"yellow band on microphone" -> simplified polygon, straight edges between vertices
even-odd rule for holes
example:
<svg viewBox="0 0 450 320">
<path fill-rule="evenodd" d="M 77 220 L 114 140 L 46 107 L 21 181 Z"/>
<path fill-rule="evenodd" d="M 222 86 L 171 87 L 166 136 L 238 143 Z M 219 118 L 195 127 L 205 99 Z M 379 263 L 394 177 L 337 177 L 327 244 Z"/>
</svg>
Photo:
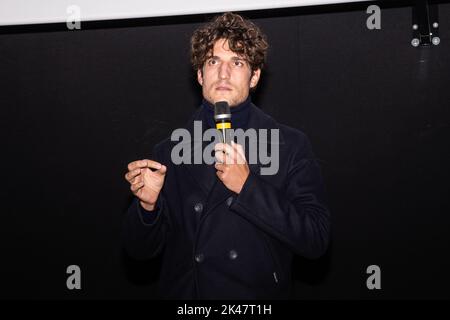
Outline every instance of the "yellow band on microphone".
<svg viewBox="0 0 450 320">
<path fill-rule="evenodd" d="M 216 125 L 216 129 L 231 129 L 231 123 L 229 122 L 225 122 L 223 123 L 217 123 Z"/>
</svg>

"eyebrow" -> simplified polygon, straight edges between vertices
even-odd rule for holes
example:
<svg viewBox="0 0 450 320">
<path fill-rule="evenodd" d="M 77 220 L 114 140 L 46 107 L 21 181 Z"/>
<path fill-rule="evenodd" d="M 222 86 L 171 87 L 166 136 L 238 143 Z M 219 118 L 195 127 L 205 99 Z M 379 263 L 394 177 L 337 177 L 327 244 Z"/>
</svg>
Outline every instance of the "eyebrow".
<svg viewBox="0 0 450 320">
<path fill-rule="evenodd" d="M 243 61 L 247 60 L 243 57 L 242 57 L 235 56 L 230 59 L 234 61 L 240 60 L 245 60 Z M 207 59 L 209 60 L 210 59 L 216 59 L 220 60 L 222 59 L 218 56 L 211 56 Z"/>
</svg>

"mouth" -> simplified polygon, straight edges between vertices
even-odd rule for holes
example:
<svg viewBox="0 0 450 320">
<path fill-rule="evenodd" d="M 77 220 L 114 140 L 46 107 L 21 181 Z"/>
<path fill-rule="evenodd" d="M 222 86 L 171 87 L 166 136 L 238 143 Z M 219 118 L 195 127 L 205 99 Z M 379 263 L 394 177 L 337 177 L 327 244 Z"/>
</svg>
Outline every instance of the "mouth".
<svg viewBox="0 0 450 320">
<path fill-rule="evenodd" d="M 231 87 L 225 86 L 217 86 L 215 89 L 218 91 L 230 91 L 232 90 Z"/>
</svg>

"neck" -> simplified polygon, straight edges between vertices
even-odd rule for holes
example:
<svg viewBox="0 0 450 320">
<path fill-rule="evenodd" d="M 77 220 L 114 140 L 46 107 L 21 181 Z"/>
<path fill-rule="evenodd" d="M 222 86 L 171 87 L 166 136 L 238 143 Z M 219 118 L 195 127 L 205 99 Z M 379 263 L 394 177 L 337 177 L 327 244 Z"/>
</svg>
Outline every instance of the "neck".
<svg viewBox="0 0 450 320">
<path fill-rule="evenodd" d="M 230 107 L 232 127 L 236 129 L 237 128 L 247 129 L 247 126 L 251 102 L 251 98 L 249 95 L 245 100 L 236 106 Z M 214 105 L 210 102 L 205 99 L 203 99 L 202 103 L 202 107 L 204 111 L 204 120 L 205 124 L 209 127 L 215 127 L 214 116 Z"/>
</svg>

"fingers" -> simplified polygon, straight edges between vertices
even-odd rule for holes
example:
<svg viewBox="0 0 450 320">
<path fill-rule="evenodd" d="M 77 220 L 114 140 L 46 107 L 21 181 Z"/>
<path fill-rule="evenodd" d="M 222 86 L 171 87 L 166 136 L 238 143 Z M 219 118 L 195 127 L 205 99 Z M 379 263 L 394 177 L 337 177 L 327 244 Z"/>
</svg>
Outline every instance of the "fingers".
<svg viewBox="0 0 450 320">
<path fill-rule="evenodd" d="M 165 175 L 166 171 L 167 171 L 167 167 L 157 162 L 152 160 L 144 159 L 145 160 L 140 160 L 132 162 L 128 165 L 128 170 L 129 170 L 125 175 L 125 179 L 129 182 L 131 183 L 135 177 L 142 173 L 146 168 L 153 169 L 157 169 L 154 171 L 149 170 L 151 171 L 149 172 L 155 172 L 156 174 Z"/>
<path fill-rule="evenodd" d="M 130 188 L 133 193 L 138 193 L 136 192 L 144 186 L 144 182 L 143 181 L 139 181 L 139 182 L 132 184 L 131 184 Z"/>
<path fill-rule="evenodd" d="M 227 144 L 219 143 L 215 145 L 215 156 L 218 161 L 217 162 L 230 164 L 235 163 L 235 157 L 234 159 L 235 153 L 235 152 L 233 148 L 229 145 Z"/>
<path fill-rule="evenodd" d="M 129 182 L 131 182 L 135 177 L 141 173 L 141 169 L 135 169 L 135 170 L 127 172 L 125 175 L 125 179 Z"/>
<path fill-rule="evenodd" d="M 132 184 L 135 184 L 139 182 L 143 181 L 143 175 L 138 175 L 129 181 L 131 185 Z"/>
<path fill-rule="evenodd" d="M 223 181 L 223 177 L 224 173 L 220 171 L 217 171 L 216 174 L 221 181 Z"/>
<path fill-rule="evenodd" d="M 163 165 L 161 165 L 161 168 L 157 170 L 152 171 L 151 169 L 146 168 L 142 169 L 142 172 L 144 175 L 148 173 L 156 175 L 159 175 L 164 176 L 167 170 L 167 167 Z"/>
<path fill-rule="evenodd" d="M 227 144 L 219 143 L 215 145 L 215 156 L 219 163 L 233 164 L 246 164 L 245 153 L 242 146 L 236 143 L 232 142 L 232 146 Z"/>
<path fill-rule="evenodd" d="M 217 163 L 227 163 L 226 160 L 226 155 L 222 152 L 216 152 L 215 155 L 215 157 L 217 161 Z"/>
<path fill-rule="evenodd" d="M 164 175 L 167 171 L 167 167 L 165 165 L 161 165 L 161 168 L 155 172 L 159 173 L 158 174 Z"/>
<path fill-rule="evenodd" d="M 234 153 L 234 151 L 233 147 L 228 144 L 221 143 L 217 143 L 214 147 L 214 148 L 216 152 L 220 152 L 229 153 L 229 154 Z"/>
<path fill-rule="evenodd" d="M 225 164 L 217 163 L 215 165 L 216 170 L 221 171 L 219 172 L 224 172 L 226 169 L 227 168 Z"/>
<path fill-rule="evenodd" d="M 239 154 L 240 158 L 244 160 L 245 163 L 246 156 L 245 158 L 245 153 L 243 148 L 242 145 L 238 144 L 233 141 L 231 141 L 231 144 L 235 151 Z"/>
<path fill-rule="evenodd" d="M 160 163 L 152 160 L 146 159 L 142 160 L 139 160 L 132 162 L 128 164 L 128 171 L 133 171 L 137 169 L 147 168 L 154 169 L 159 169 L 163 166 Z"/>
<path fill-rule="evenodd" d="M 136 185 L 142 182 L 145 182 L 143 181 L 143 177 L 142 175 L 138 175 L 136 176 L 132 179 L 129 181 L 131 185 Z"/>
</svg>

